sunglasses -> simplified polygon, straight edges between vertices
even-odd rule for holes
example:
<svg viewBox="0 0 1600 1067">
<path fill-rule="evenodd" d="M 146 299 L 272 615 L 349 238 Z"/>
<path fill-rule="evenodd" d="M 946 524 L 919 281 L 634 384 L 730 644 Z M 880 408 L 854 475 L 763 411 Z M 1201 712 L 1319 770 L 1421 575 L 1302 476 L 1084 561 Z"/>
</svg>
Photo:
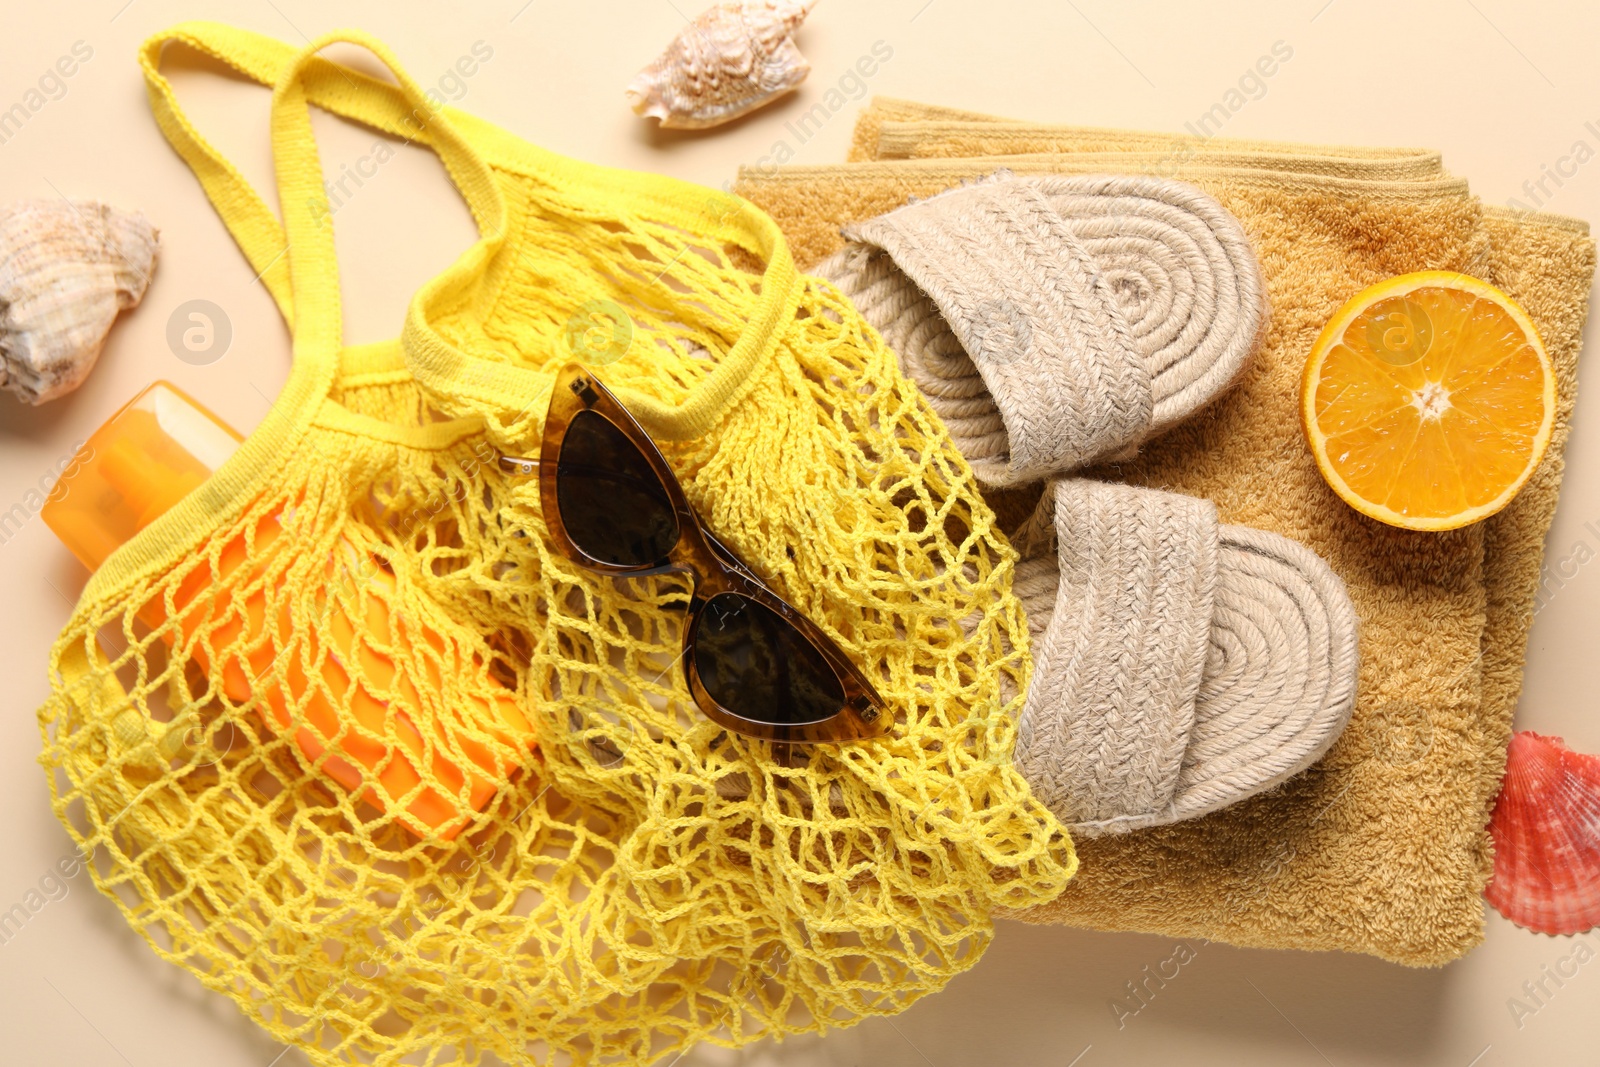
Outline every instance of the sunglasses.
<svg viewBox="0 0 1600 1067">
<path fill-rule="evenodd" d="M 546 524 L 556 548 L 574 562 L 604 574 L 634 576 L 683 571 L 694 580 L 681 656 L 690 691 L 703 713 L 726 729 L 749 737 L 780 743 L 846 742 L 880 736 L 889 725 L 884 703 L 869 681 L 823 631 L 764 584 L 736 554 L 708 531 L 687 501 L 679 481 L 650 437 L 615 397 L 583 366 L 570 363 L 557 375 L 537 461 L 501 455 L 499 467 L 512 474 L 537 475 Z"/>
</svg>

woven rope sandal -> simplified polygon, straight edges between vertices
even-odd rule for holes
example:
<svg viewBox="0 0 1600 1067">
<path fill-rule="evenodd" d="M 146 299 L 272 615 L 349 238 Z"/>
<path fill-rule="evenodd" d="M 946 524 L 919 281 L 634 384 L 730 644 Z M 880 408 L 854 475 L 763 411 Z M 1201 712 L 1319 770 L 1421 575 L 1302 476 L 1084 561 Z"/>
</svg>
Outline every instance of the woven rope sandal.
<svg viewBox="0 0 1600 1067">
<path fill-rule="evenodd" d="M 982 481 L 995 485 L 1024 484 L 1101 460 L 1126 457 L 1143 441 L 1182 420 L 1227 389 L 1244 369 L 1264 333 L 1267 303 L 1258 263 L 1238 222 L 1212 198 L 1188 184 L 1145 176 L 1018 178 L 1004 171 L 844 229 L 849 245 L 813 270 L 845 293 L 899 355 L 904 370 L 926 395 Z"/>
<path fill-rule="evenodd" d="M 1281 535 L 1220 523 L 1209 501 L 1150 489 L 1075 479 L 1051 481 L 1033 517 L 1014 540 L 1022 554 L 1015 582 L 1033 633 L 1034 674 L 1021 719 L 1014 761 L 1039 797 L 1076 834 L 1094 836 L 1171 823 L 1209 813 L 1275 786 L 1318 760 L 1347 724 L 1354 703 L 1358 662 L 1356 616 L 1342 582 L 1316 554 Z"/>
</svg>

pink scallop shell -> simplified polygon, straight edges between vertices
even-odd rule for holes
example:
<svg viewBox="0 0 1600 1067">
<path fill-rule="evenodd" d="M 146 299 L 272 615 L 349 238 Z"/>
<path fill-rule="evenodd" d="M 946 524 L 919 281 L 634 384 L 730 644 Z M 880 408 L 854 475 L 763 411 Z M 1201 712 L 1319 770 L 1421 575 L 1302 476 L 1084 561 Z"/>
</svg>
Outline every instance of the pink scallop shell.
<svg viewBox="0 0 1600 1067">
<path fill-rule="evenodd" d="M 1533 931 L 1555 935 L 1581 934 L 1600 924 L 1600 757 L 1571 752 L 1560 738 L 1519 731 L 1510 741 L 1506 775 L 1489 826 L 1495 847 L 1494 874 L 1484 896 L 1506 918 Z"/>
</svg>

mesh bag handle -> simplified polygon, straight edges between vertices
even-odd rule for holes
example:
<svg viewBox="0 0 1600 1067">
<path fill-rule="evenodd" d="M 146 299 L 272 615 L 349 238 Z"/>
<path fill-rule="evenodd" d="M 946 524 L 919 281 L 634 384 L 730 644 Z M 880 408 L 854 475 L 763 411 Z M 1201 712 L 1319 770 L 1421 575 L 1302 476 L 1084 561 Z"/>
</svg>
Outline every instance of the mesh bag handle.
<svg viewBox="0 0 1600 1067">
<path fill-rule="evenodd" d="M 384 45 L 359 30 L 337 30 L 298 50 L 276 39 L 217 23 L 194 20 L 157 34 L 144 44 L 140 56 L 153 112 L 164 135 L 196 174 L 211 201 L 291 325 L 294 303 L 284 230 L 263 199 L 240 174 L 187 120 L 158 64 L 166 44 L 180 42 L 264 85 L 279 85 L 300 104 L 309 103 L 372 128 L 435 149 L 472 211 L 482 238 L 416 295 L 401 334 L 413 372 L 433 391 L 526 408 L 548 387 L 548 374 L 475 357 L 460 350 L 431 326 L 429 311 L 470 285 L 502 247 L 505 207 L 488 164 L 545 174 L 558 183 L 581 181 L 628 207 L 704 234 L 708 241 L 755 242 L 754 252 L 765 261 L 763 293 L 745 340 L 727 353 L 700 389 L 676 404 L 623 386 L 615 391 L 655 437 L 673 440 L 692 439 L 709 431 L 769 353 L 759 342 L 795 313 L 796 268 L 786 240 L 771 219 L 739 197 L 677 181 L 579 164 L 534 147 L 471 115 L 431 103 Z M 280 175 L 288 157 L 309 168 L 295 180 L 320 170 L 308 126 L 288 116 L 275 120 L 274 148 Z M 395 85 L 314 54 L 338 40 L 371 50 L 397 78 Z"/>
<path fill-rule="evenodd" d="M 143 44 L 139 56 L 153 113 L 162 132 L 191 170 L 292 328 L 296 325 L 295 292 L 313 303 L 308 327 L 324 349 L 328 335 L 338 347 L 339 285 L 323 174 L 308 116 L 311 104 L 379 131 L 435 150 L 469 207 L 485 243 L 498 244 L 506 215 L 503 200 L 484 160 L 458 133 L 451 119 L 427 97 L 387 47 L 361 30 L 329 31 L 299 50 L 273 38 L 215 23 L 195 21 L 155 34 Z M 159 65 L 166 46 L 173 42 L 185 45 L 273 89 L 272 124 L 275 176 L 288 230 L 252 185 L 189 121 Z M 395 76 L 393 85 L 316 54 L 334 43 L 350 43 L 368 50 Z"/>
</svg>

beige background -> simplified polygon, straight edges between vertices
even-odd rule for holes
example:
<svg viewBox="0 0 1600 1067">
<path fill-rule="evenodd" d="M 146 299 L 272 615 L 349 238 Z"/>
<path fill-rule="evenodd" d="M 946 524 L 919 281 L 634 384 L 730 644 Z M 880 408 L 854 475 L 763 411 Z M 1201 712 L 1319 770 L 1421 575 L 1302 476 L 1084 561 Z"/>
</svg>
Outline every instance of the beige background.
<svg viewBox="0 0 1600 1067">
<path fill-rule="evenodd" d="M 94 375 L 78 393 L 37 410 L 0 396 L 0 513 L 21 500 L 51 465 L 151 378 L 171 378 L 244 431 L 256 425 L 287 375 L 288 339 L 269 299 L 150 118 L 134 53 L 139 40 L 186 17 L 212 17 L 293 41 L 351 24 L 386 40 L 420 83 L 435 86 L 478 41 L 494 52 L 472 77 L 440 86 L 461 105 L 549 148 L 586 159 L 720 184 L 785 141 L 799 163 L 842 160 L 855 103 L 803 143 L 784 128 L 881 40 L 894 50 L 867 90 L 1035 120 L 1172 130 L 1198 118 L 1279 40 L 1294 54 L 1222 130 L 1229 136 L 1436 147 L 1488 202 L 1502 203 L 1559 164 L 1562 186 L 1546 179 L 1545 210 L 1600 220 L 1600 66 L 1594 62 L 1600 11 L 1591 3 L 1522 4 L 1507 0 L 1308 0 L 1197 5 L 1106 0 L 824 0 L 799 38 L 815 72 L 798 96 L 712 135 L 659 135 L 625 109 L 621 87 L 676 32 L 701 0 L 434 2 L 426 5 L 264 0 L 119 0 L 27 5 L 8 0 L 0 46 L 0 112 L 18 102 L 80 40 L 94 55 L 0 147 L 0 198 L 86 196 L 144 210 L 162 230 L 162 259 L 143 305 L 119 324 Z M 1195 943 L 1196 958 L 1120 1029 L 1108 1003 L 1143 971 L 1173 954 L 1169 939 L 1002 924 L 994 947 L 975 969 L 898 1018 L 739 1053 L 699 1048 L 679 1063 L 944 1067 L 993 1061 L 1057 1067 L 1121 1064 L 1591 1064 L 1600 1060 L 1592 1023 L 1600 1003 L 1600 962 L 1587 961 L 1539 1006 L 1521 988 L 1560 964 L 1570 973 L 1579 941 L 1532 936 L 1491 915 L 1487 943 L 1450 968 L 1420 973 L 1363 957 L 1247 951 Z M 225 1000 L 154 957 L 82 875 L 0 949 L 0 1058 L 9 1063 L 264 1067 L 305 1062 L 267 1040 Z M 46 693 L 45 656 L 86 576 L 36 517 L 0 546 L 0 642 L 7 681 L 0 730 L 0 911 L 21 900 L 71 844 L 48 810 L 34 712 Z M 1600 669 L 1592 644 L 1600 609 L 1600 461 L 1600 400 L 1580 395 L 1565 493 L 1549 547 L 1554 593 L 1535 624 L 1518 726 L 1564 735 L 1575 748 L 1600 753 L 1600 720 L 1591 712 Z M 404 150 L 337 209 L 350 342 L 394 335 L 409 294 L 472 240 L 469 220 L 431 155 Z M 271 190 L 266 93 L 174 56 L 173 77 L 197 124 L 264 189 Z M 234 329 L 227 354 L 205 366 L 179 360 L 166 341 L 169 317 L 193 298 L 218 304 Z M 317 125 L 329 170 L 372 153 L 374 135 L 330 119 Z M 1513 1016 L 1513 996 L 1537 1011 Z"/>
</svg>

